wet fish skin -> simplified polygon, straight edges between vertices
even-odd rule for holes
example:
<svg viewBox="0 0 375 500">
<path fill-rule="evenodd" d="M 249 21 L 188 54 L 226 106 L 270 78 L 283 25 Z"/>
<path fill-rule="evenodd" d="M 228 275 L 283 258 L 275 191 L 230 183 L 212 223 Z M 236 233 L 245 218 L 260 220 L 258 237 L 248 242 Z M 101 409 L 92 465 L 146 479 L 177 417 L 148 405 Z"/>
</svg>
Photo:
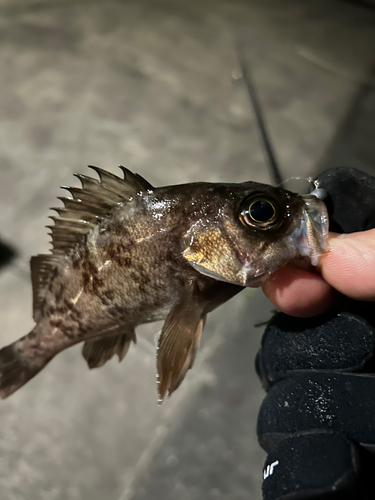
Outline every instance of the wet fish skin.
<svg viewBox="0 0 375 500">
<path fill-rule="evenodd" d="M 304 216 L 308 223 L 304 198 L 281 189 L 258 183 L 226 184 L 197 183 L 154 188 L 143 179 L 124 169 L 125 181 L 95 167 L 100 177 L 100 182 L 79 174 L 83 189 L 71 188 L 72 198 L 63 199 L 66 208 L 57 209 L 60 216 L 52 227 L 54 248 L 51 255 L 34 257 L 31 261 L 34 292 L 34 318 L 37 323 L 31 333 L 0 351 L 0 396 L 4 398 L 13 393 L 37 373 L 59 352 L 79 342 L 84 342 L 83 355 L 90 368 L 101 366 L 115 354 L 122 360 L 135 336 L 136 325 L 166 319 L 160 338 L 157 355 L 160 400 L 177 388 L 194 361 L 206 315 L 247 286 L 260 286 L 270 274 L 300 254 L 294 238 Z M 273 203 L 277 212 L 276 224 L 268 229 L 247 225 L 241 216 L 241 211 L 249 198 L 257 194 Z M 309 246 L 316 245 L 315 254 L 324 253 L 324 239 L 315 238 L 310 226 Z M 324 215 L 324 205 L 317 199 L 315 209 Z"/>
</svg>

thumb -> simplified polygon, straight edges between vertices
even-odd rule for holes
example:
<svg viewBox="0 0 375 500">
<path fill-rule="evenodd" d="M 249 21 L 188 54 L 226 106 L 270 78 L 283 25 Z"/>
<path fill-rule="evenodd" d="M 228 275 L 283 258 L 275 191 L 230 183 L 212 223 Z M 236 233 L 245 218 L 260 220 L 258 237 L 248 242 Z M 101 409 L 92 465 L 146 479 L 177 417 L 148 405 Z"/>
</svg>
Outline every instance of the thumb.
<svg viewBox="0 0 375 500">
<path fill-rule="evenodd" d="M 375 229 L 367 231 L 349 234 L 335 235 L 329 240 L 330 251 L 321 258 L 321 272 L 324 279 L 333 287 L 340 292 L 349 297 L 357 300 L 368 301 L 375 301 Z"/>
</svg>

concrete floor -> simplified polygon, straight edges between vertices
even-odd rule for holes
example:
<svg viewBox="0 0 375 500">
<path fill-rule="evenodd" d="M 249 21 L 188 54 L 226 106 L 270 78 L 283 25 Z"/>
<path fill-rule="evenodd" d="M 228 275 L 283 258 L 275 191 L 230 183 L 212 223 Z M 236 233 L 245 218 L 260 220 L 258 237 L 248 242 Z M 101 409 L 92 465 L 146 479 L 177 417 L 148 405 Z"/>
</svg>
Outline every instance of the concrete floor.
<svg viewBox="0 0 375 500">
<path fill-rule="evenodd" d="M 86 164 L 94 164 L 116 172 L 116 164 L 123 164 L 158 185 L 196 181 L 269 181 L 243 84 L 233 83 L 230 76 L 237 63 L 232 39 L 241 41 L 251 66 L 284 176 L 309 175 L 330 165 L 347 164 L 373 173 L 375 162 L 375 12 L 336 0 L 265 0 L 139 1 L 0 0 L 0 237 L 18 250 L 18 258 L 0 272 L 0 341 L 3 346 L 32 329 L 29 256 L 48 251 L 47 208 L 56 204 L 60 184 L 74 184 L 73 171 L 87 173 Z M 210 316 L 197 362 L 178 392 L 160 408 L 156 404 L 153 334 L 159 329 L 155 324 L 142 329 L 139 342 L 121 365 L 114 362 L 89 373 L 77 347 L 60 354 L 34 381 L 0 405 L 0 500 L 144 500 L 259 499 L 264 455 L 255 438 L 256 415 L 263 393 L 252 366 L 262 332 L 253 325 L 270 317 L 270 306 L 260 293 L 248 290 Z"/>
</svg>

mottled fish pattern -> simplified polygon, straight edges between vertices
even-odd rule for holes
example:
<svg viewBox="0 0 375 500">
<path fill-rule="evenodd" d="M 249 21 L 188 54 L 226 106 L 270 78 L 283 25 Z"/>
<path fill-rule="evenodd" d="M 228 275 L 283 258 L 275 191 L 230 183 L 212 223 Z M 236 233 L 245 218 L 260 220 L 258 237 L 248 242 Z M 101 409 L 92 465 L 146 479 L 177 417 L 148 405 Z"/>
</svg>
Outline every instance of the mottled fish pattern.
<svg viewBox="0 0 375 500">
<path fill-rule="evenodd" d="M 0 397 L 5 398 L 17 390 L 41 370 L 56 354 L 77 343 L 83 342 L 82 354 L 90 368 L 99 367 L 115 355 L 122 361 L 132 342 L 136 342 L 135 329 L 138 325 L 159 320 L 165 321 L 157 346 L 158 393 L 161 400 L 177 388 L 193 364 L 200 341 L 206 315 L 246 287 L 260 286 L 272 272 L 299 256 L 315 258 L 326 251 L 326 214 L 324 204 L 313 196 L 303 197 L 278 188 L 251 182 L 238 184 L 196 183 L 155 188 L 140 176 L 122 167 L 124 179 L 97 167 L 91 167 L 99 174 L 99 179 L 75 173 L 82 183 L 82 188 L 67 187 L 70 196 L 59 198 L 64 205 L 54 209 L 58 214 L 50 227 L 53 247 L 51 254 L 32 257 L 33 315 L 36 325 L 29 334 L 0 351 Z"/>
</svg>

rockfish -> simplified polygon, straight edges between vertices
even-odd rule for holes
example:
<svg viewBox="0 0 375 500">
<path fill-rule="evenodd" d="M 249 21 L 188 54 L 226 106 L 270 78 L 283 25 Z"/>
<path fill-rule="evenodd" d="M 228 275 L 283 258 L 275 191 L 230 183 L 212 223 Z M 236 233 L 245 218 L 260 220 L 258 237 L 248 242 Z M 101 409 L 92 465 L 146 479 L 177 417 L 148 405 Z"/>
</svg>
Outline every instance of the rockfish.
<svg viewBox="0 0 375 500">
<path fill-rule="evenodd" d="M 65 205 L 54 209 L 58 214 L 51 229 L 53 250 L 50 254 L 31 257 L 31 272 L 33 291 L 33 315 L 36 325 L 28 335 L 0 350 L 0 396 L 5 399 L 32 378 L 60 351 L 83 341 L 82 353 L 90 368 L 99 367 L 115 355 L 122 361 L 132 341 L 136 342 L 135 329 L 138 325 L 159 320 L 165 320 L 158 342 L 156 360 L 160 401 L 177 388 L 193 364 L 200 341 L 206 315 L 246 287 L 258 287 L 266 281 L 269 275 L 295 258 L 308 257 L 315 263 L 320 255 L 327 251 L 328 218 L 324 203 L 313 195 L 298 195 L 277 187 L 251 182 L 232 184 L 201 182 L 155 188 L 140 176 L 122 167 L 124 179 L 96 167 L 90 167 L 98 173 L 99 180 L 76 173 L 82 184 L 82 188 L 66 187 L 72 196 L 59 198 Z"/>
</svg>

